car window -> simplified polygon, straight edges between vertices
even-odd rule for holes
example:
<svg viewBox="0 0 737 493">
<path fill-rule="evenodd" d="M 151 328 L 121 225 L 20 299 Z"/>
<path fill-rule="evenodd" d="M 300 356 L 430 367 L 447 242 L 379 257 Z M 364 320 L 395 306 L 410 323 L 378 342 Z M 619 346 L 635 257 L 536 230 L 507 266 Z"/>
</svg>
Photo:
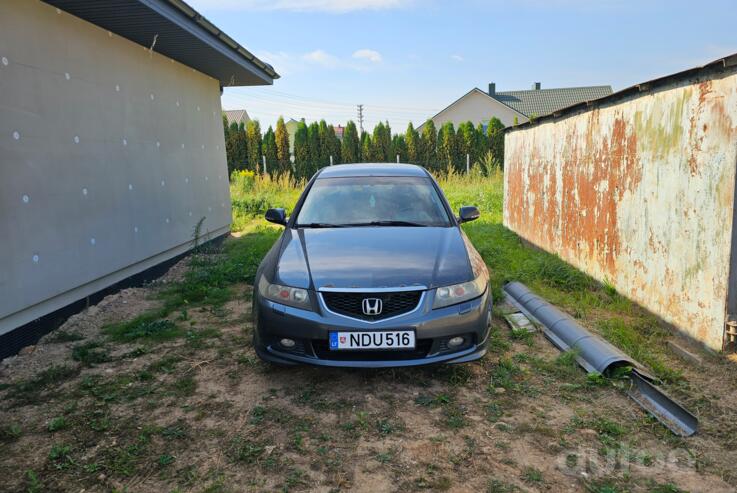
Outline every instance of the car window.
<svg viewBox="0 0 737 493">
<path fill-rule="evenodd" d="M 345 226 L 356 225 L 368 225 L 379 222 L 388 225 L 406 223 L 421 226 L 450 226 L 450 221 L 441 199 L 430 179 L 425 177 L 345 177 L 316 179 L 309 191 L 298 214 L 297 225 L 322 224 Z"/>
</svg>

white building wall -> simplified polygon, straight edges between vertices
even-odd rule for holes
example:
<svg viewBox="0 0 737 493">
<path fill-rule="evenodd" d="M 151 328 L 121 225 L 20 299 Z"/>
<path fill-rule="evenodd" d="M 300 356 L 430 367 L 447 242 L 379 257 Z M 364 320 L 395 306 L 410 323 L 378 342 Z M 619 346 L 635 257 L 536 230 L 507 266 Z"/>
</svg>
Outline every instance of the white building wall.
<svg viewBox="0 0 737 493">
<path fill-rule="evenodd" d="M 218 81 L 197 71 L 43 3 L 32 0 L 2 0 L 0 8 L 0 335 L 189 249 L 193 230 L 200 218 L 205 218 L 202 229 L 214 236 L 228 232 L 231 214 Z"/>
</svg>

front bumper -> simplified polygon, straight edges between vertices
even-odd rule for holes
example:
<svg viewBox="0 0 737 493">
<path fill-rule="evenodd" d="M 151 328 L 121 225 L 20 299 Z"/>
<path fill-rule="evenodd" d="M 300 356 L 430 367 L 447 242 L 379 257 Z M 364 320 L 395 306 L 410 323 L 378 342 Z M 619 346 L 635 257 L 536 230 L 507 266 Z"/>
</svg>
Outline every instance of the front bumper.
<svg viewBox="0 0 737 493">
<path fill-rule="evenodd" d="M 279 304 L 263 298 L 256 291 L 254 299 L 254 318 L 255 322 L 254 343 L 256 352 L 262 359 L 279 364 L 308 364 L 321 366 L 367 368 L 401 367 L 445 363 L 461 363 L 479 359 L 485 354 L 491 318 L 491 296 L 488 288 L 482 296 L 461 304 L 439 309 L 432 310 L 432 291 L 428 291 L 422 297 L 416 309 L 411 312 L 382 321 L 367 322 L 328 311 L 318 294 L 318 311 L 302 310 Z M 329 332 L 357 330 L 364 331 L 399 329 L 414 330 L 416 335 L 416 348 L 412 350 L 370 351 L 332 351 L 328 349 Z M 456 348 L 448 347 L 447 340 L 457 336 L 464 336 L 464 344 Z M 279 342 L 283 337 L 296 341 L 294 348 L 283 348 Z"/>
</svg>

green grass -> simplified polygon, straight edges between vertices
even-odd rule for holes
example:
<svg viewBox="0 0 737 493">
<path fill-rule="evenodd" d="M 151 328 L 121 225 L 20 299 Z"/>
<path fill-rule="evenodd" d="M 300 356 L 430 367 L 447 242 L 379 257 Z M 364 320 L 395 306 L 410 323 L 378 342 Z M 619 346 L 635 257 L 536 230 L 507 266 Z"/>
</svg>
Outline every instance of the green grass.
<svg viewBox="0 0 737 493">
<path fill-rule="evenodd" d="M 10 388 L 9 396 L 22 403 L 36 402 L 39 398 L 42 391 L 53 389 L 55 390 L 64 382 L 71 379 L 79 374 L 79 369 L 70 366 L 62 365 L 54 365 L 40 372 L 30 379 L 20 381 L 12 385 Z"/>
<path fill-rule="evenodd" d="M 160 318 L 163 314 L 160 312 L 150 312 L 137 317 L 128 321 L 113 324 L 106 326 L 103 330 L 113 341 L 120 342 L 132 342 L 137 341 L 160 342 L 170 340 L 181 336 L 185 333 L 175 323 L 169 320 Z"/>
<path fill-rule="evenodd" d="M 233 176 L 230 187 L 233 217 L 232 226 L 232 231 L 242 231 L 248 227 L 255 217 L 263 216 L 267 209 L 281 207 L 285 208 L 289 214 L 297 200 L 305 182 L 294 183 L 288 176 L 279 179 L 268 176 L 245 173 L 240 175 Z"/>
<path fill-rule="evenodd" d="M 168 314 L 183 307 L 194 305 L 210 305 L 216 308 L 233 298 L 232 285 L 238 283 L 252 283 L 260 261 L 279 236 L 279 231 L 274 228 L 260 226 L 237 240 L 225 242 L 222 247 L 222 255 L 196 255 L 192 257 L 189 269 L 181 282 L 175 283 L 163 292 L 162 296 L 165 302 L 164 314 Z"/>
<path fill-rule="evenodd" d="M 96 342 L 91 342 L 73 347 L 72 352 L 72 359 L 79 362 L 86 367 L 91 367 L 97 364 L 110 361 L 110 357 L 106 349 L 102 347 L 100 343 Z"/>
<path fill-rule="evenodd" d="M 47 428 L 49 432 L 54 432 L 62 430 L 67 428 L 68 424 L 64 416 L 60 416 L 51 419 L 48 424 Z"/>
<path fill-rule="evenodd" d="M 17 424 L 11 423 L 0 426 L 0 442 L 11 442 L 17 440 L 23 434 L 21 427 Z"/>
</svg>

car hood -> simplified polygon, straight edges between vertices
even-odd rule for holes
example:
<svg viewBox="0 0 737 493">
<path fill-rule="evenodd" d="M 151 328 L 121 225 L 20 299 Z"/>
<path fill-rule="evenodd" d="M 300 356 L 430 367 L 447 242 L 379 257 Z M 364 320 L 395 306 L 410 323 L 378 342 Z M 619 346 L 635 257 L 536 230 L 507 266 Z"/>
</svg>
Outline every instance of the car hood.
<svg viewBox="0 0 737 493">
<path fill-rule="evenodd" d="M 277 283 L 304 288 L 376 288 L 420 285 L 428 288 L 464 282 L 475 278 L 464 238 L 458 227 L 358 227 L 354 228 L 304 229 L 287 229 L 284 233 L 274 277 Z"/>
</svg>

